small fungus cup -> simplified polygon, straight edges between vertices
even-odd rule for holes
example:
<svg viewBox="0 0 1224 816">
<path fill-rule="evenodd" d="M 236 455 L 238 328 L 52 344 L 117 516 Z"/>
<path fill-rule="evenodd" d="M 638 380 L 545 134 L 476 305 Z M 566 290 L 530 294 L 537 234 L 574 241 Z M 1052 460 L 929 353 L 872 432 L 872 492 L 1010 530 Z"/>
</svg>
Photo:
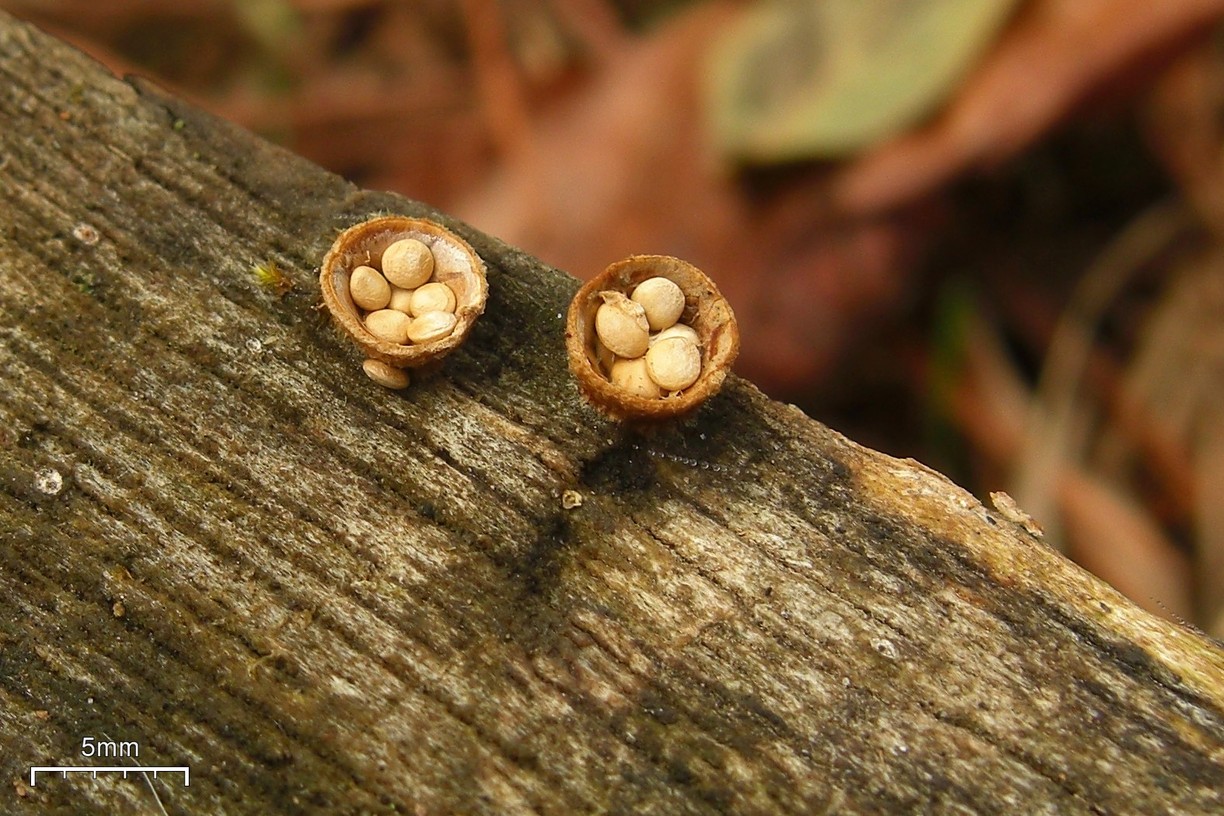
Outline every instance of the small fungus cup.
<svg viewBox="0 0 1224 816">
<path fill-rule="evenodd" d="M 638 255 L 614 263 L 580 289 L 569 308 L 566 326 L 567 360 L 584 397 L 600 411 L 614 420 L 641 423 L 661 422 L 690 413 L 720 389 L 739 350 L 739 332 L 732 309 L 711 280 L 693 265 L 670 256 Z M 683 295 L 684 306 L 674 324 L 664 325 L 655 318 L 653 303 L 634 293 L 642 283 L 660 278 L 675 284 Z M 631 358 L 619 357 L 609 346 L 633 353 L 641 347 L 637 332 L 646 331 L 650 346 L 660 345 L 662 352 L 680 351 L 690 359 L 674 360 L 679 365 L 655 365 L 651 347 L 644 354 Z M 660 369 L 691 368 L 691 360 L 699 354 L 699 371 L 674 381 L 662 376 L 663 385 L 652 381 L 650 371 Z M 651 283 L 644 290 L 675 291 L 665 283 Z M 689 383 L 675 389 L 675 382 Z"/>
<path fill-rule="evenodd" d="M 320 282 L 324 303 L 339 327 L 360 347 L 367 359 L 397 370 L 423 367 L 441 359 L 463 343 L 477 318 L 483 313 L 487 298 L 487 281 L 484 263 L 467 242 L 432 220 L 400 216 L 382 216 L 356 224 L 340 234 L 321 263 Z M 432 265 L 430 271 L 420 273 L 420 289 L 403 289 L 386 280 L 383 254 L 394 245 L 396 258 L 391 277 L 403 281 L 397 272 L 405 262 L 399 256 L 411 254 L 413 269 Z M 414 314 L 406 306 L 415 292 L 438 283 L 449 289 L 454 298 L 435 298 L 438 308 Z M 407 377 L 370 377 L 390 389 L 407 386 Z M 386 370 L 378 366 L 364 366 L 368 374 L 373 368 L 385 374 Z"/>
</svg>

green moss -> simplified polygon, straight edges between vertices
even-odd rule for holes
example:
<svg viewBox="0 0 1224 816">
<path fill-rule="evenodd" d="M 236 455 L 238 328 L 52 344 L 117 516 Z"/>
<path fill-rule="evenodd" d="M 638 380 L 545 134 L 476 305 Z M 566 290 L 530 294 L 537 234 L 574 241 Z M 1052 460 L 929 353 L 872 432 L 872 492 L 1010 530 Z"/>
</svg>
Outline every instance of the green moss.
<svg viewBox="0 0 1224 816">
<path fill-rule="evenodd" d="M 282 297 L 293 288 L 293 282 L 279 267 L 273 259 L 252 267 L 252 273 L 260 287 L 270 291 L 278 298 Z"/>
</svg>

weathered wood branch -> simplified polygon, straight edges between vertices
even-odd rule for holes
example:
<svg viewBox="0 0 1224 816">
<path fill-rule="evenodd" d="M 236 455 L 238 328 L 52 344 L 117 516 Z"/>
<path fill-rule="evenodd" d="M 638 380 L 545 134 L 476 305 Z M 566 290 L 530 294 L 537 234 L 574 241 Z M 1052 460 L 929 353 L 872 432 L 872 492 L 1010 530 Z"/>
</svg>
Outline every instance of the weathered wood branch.
<svg viewBox="0 0 1224 816">
<path fill-rule="evenodd" d="M 1219 812 L 1224 806 L 1224 653 L 1215 642 L 1147 614 L 933 471 L 864 449 L 736 380 L 693 418 L 645 438 L 618 429 L 583 405 L 565 366 L 561 318 L 577 283 L 522 253 L 398 195 L 368 193 L 138 81 L 119 81 L 70 48 L 0 15 L 0 762 L 4 813 L 154 813 L 153 791 L 138 779 L 45 776 L 29 787 L 29 766 L 104 764 L 81 756 L 82 739 L 139 742 L 139 755 L 109 762 L 191 766 L 190 788 L 165 774 L 151 784 L 169 813 L 404 812 L 408 813 Z M 469 342 L 433 377 L 393 394 L 364 379 L 357 355 L 319 312 L 315 267 L 338 230 L 375 211 L 427 215 L 452 224 L 489 263 L 491 299 Z M 275 264 L 288 290 L 252 270 Z M 581 493 L 581 507 L 562 507 L 565 490 Z"/>
</svg>

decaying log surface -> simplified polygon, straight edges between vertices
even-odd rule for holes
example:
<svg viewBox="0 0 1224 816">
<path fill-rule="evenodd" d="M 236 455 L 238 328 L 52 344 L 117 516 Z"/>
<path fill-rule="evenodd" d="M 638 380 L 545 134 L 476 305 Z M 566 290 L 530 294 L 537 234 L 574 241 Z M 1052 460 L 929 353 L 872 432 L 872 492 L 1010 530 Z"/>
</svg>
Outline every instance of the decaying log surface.
<svg viewBox="0 0 1224 816">
<path fill-rule="evenodd" d="M 404 813 L 1219 812 L 1224 806 L 1224 654 L 1217 643 L 1145 613 L 931 470 L 866 450 L 737 380 L 692 419 L 644 438 L 619 429 L 584 406 L 565 367 L 561 319 L 576 281 L 462 224 L 453 224 L 489 263 L 491 299 L 471 339 L 435 376 L 393 394 L 363 376 L 357 355 L 319 312 L 316 266 L 338 230 L 376 211 L 444 217 L 400 196 L 368 193 L 138 81 L 119 81 L 74 50 L 0 16 L 0 744 L 3 813 L 157 813 L 232 813 Z M 30 787 L 31 765 L 189 765 L 191 780 L 43 775 Z M 139 745 L 139 757 L 83 758 L 85 739 Z M 573 490 L 583 504 L 566 510 L 561 494 Z"/>
</svg>

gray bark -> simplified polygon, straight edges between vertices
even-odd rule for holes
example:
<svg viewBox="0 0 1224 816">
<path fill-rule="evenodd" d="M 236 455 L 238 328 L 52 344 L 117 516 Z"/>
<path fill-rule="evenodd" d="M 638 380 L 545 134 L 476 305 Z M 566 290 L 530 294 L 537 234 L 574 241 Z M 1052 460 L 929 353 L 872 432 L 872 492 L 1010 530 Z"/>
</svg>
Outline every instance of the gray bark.
<svg viewBox="0 0 1224 816">
<path fill-rule="evenodd" d="M 366 192 L 140 81 L 118 79 L 70 48 L 0 15 L 0 770 L 0 810 L 10 813 L 159 813 L 155 794 L 167 813 L 402 813 L 1219 812 L 1224 806 L 1224 653 L 1215 641 L 1147 614 L 933 471 L 862 448 L 735 378 L 694 417 L 643 437 L 604 420 L 581 401 L 565 365 L 561 320 L 577 282 L 492 238 L 397 195 Z M 399 393 L 381 390 L 362 375 L 359 355 L 318 310 L 317 265 L 339 229 L 382 211 L 434 217 L 466 237 L 489 264 L 491 299 L 471 338 L 436 374 Z M 189 765 L 192 777 L 42 776 L 29 787 L 31 765 Z M 139 743 L 139 757 L 83 758 L 84 739 Z M 288 290 L 253 272 L 275 263 Z M 562 507 L 565 490 L 581 493 L 581 507 Z"/>
</svg>

